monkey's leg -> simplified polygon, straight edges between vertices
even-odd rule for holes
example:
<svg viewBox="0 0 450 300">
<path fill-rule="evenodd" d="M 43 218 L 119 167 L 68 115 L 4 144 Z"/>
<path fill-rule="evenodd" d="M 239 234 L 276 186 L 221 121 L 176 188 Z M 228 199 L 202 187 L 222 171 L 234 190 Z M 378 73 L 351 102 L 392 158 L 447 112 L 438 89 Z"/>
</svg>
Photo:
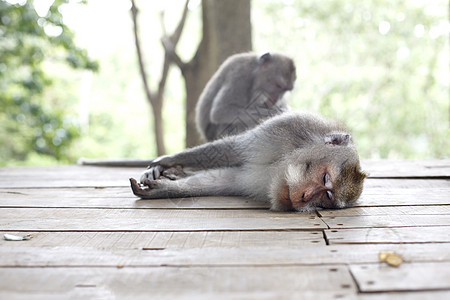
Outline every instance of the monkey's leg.
<svg viewBox="0 0 450 300">
<path fill-rule="evenodd" d="M 144 199 L 175 198 L 185 197 L 208 196 L 233 196 L 243 195 L 244 193 L 235 182 L 235 176 L 236 172 L 239 172 L 239 168 L 225 168 L 206 171 L 201 171 L 191 176 L 180 179 L 175 181 L 166 179 L 154 180 L 144 180 L 144 186 L 138 184 L 135 179 L 130 179 L 132 189 L 134 194 Z"/>
</svg>

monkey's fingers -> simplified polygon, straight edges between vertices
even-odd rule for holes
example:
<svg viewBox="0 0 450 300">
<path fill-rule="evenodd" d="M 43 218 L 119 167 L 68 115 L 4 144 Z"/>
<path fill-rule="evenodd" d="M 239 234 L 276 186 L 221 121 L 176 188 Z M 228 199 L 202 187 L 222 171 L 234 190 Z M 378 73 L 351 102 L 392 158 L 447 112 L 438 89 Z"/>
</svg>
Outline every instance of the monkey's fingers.
<svg viewBox="0 0 450 300">
<path fill-rule="evenodd" d="M 144 183 L 147 180 L 156 180 L 160 178 L 161 177 L 164 170 L 165 169 L 161 166 L 157 165 L 149 167 L 141 176 L 140 179 L 140 183 Z"/>
<path fill-rule="evenodd" d="M 146 187 L 145 188 L 141 187 L 137 181 L 133 178 L 128 179 L 130 180 L 131 188 L 133 192 L 133 194 L 141 198 L 149 198 L 151 191 L 151 189 Z"/>
</svg>

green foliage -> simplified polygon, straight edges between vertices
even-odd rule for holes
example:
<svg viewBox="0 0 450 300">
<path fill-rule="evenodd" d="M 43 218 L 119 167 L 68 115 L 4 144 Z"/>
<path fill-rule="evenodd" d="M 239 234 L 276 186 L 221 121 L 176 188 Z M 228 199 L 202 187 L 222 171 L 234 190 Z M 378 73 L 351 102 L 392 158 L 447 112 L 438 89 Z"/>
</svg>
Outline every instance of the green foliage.
<svg viewBox="0 0 450 300">
<path fill-rule="evenodd" d="M 21 160 L 25 160 L 31 149 L 38 153 L 48 155 L 60 159 L 65 158 L 64 146 L 79 135 L 77 128 L 74 123 L 66 116 L 62 112 L 53 110 L 51 112 L 44 110 L 43 106 L 36 104 L 33 97 L 27 98 L 17 96 L 10 98 L 6 97 L 2 99 L 0 107 L 1 111 L 0 120 L 3 126 L 0 132 L 0 143 L 5 146 L 1 149 L 3 158 L 11 158 Z"/>
<path fill-rule="evenodd" d="M 43 95 L 52 83 L 51 79 L 47 77 L 44 68 L 44 61 L 64 62 L 74 68 L 97 70 L 98 65 L 87 57 L 86 50 L 75 47 L 73 34 L 64 24 L 59 8 L 69 1 L 55 0 L 44 15 L 39 15 L 36 11 L 33 1 L 26 1 L 22 4 L 14 4 L 1 0 L 0 5 L 0 57 L 0 121 L 2 125 L 0 129 L 0 142 L 2 146 L 0 150 L 0 165 L 6 165 L 15 160 L 26 160 L 29 154 L 33 152 L 52 157 L 58 160 L 67 161 L 67 147 L 79 135 L 76 123 L 67 113 L 62 105 L 53 105 L 43 99 Z"/>
<path fill-rule="evenodd" d="M 298 108 L 317 111 L 327 116 L 340 119 L 351 128 L 363 158 L 407 158 L 448 157 L 450 146 L 448 87 L 448 40 L 449 24 L 447 18 L 448 4 L 445 0 L 423 1 L 395 1 L 381 0 L 359 1 L 337 0 L 324 1 L 306 0 L 285 1 L 284 8 L 276 1 L 264 2 L 264 12 L 256 17 L 253 25 L 257 28 L 257 22 L 273 24 L 271 30 L 255 31 L 257 49 L 276 48 L 295 56 L 299 75 L 291 103 Z"/>
</svg>

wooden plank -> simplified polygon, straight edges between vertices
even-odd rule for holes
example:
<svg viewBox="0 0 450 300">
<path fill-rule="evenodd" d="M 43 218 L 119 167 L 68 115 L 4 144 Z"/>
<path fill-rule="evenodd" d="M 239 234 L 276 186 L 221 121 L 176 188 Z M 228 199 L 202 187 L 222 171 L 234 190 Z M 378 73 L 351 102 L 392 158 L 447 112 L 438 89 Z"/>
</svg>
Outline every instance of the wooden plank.
<svg viewBox="0 0 450 300">
<path fill-rule="evenodd" d="M 255 201 L 244 197 L 201 197 L 149 200 L 140 200 L 132 194 L 130 187 L 117 187 L 99 188 L 89 187 L 87 188 L 54 188 L 0 189 L 0 207 L 64 207 L 131 208 L 270 208 L 267 203 Z M 450 188 L 429 188 L 425 187 L 408 189 L 402 188 L 395 189 L 369 188 L 365 189 L 356 207 L 415 205 L 435 205 L 450 204 L 448 197 L 450 193 Z"/>
<path fill-rule="evenodd" d="M 299 266 L 285 267 L 272 266 L 274 267 L 224 267 L 216 268 L 212 267 L 204 268 L 195 267 L 185 268 L 181 267 L 161 268 L 80 268 L 73 269 L 63 268 L 3 268 L 0 274 L 0 295 L 2 299 L 13 299 L 17 297 L 28 299 L 35 296 L 39 299 L 58 298 L 77 298 L 90 299 L 94 298 L 127 299 L 234 299 L 286 299 L 294 297 L 298 299 L 329 299 L 337 296 L 356 293 L 356 287 L 346 267 L 337 266 L 332 268 L 326 266 L 306 267 Z"/>
<path fill-rule="evenodd" d="M 353 216 L 372 216 L 395 215 L 441 215 L 450 214 L 450 205 L 444 205 L 442 206 L 400 206 L 378 207 L 356 207 L 344 209 L 336 210 L 322 210 L 318 211 L 319 215 L 325 217 L 329 217 L 336 216 L 334 217 Z"/>
<path fill-rule="evenodd" d="M 368 216 L 346 217 L 323 217 L 322 220 L 328 225 L 330 229 L 351 228 L 356 228 L 397 227 L 406 227 L 429 226 L 450 226 L 450 215 L 383 215 L 379 216 Z"/>
<path fill-rule="evenodd" d="M 129 158 L 115 159 L 95 159 L 83 158 L 83 157 L 78 159 L 77 163 L 78 165 L 91 166 L 114 167 L 134 167 L 144 169 L 148 167 L 151 164 L 152 160 L 135 159 Z"/>
<path fill-rule="evenodd" d="M 0 189 L 0 207 L 42 207 L 65 208 L 147 208 L 158 209 L 162 208 L 185 209 L 213 208 L 220 209 L 238 209 L 254 208 L 267 209 L 271 206 L 267 203 L 255 201 L 242 197 L 200 197 L 146 200 L 141 200 L 133 195 L 129 187 L 110 187 L 108 188 L 57 188 L 53 189 L 47 188 L 35 188 L 18 190 L 16 189 Z"/>
<path fill-rule="evenodd" d="M 255 201 L 244 197 L 198 197 L 152 200 L 140 200 L 132 194 L 129 187 L 110 187 L 108 188 L 51 188 L 9 189 L 0 189 L 0 207 L 68 207 L 127 208 L 246 208 L 270 208 L 267 203 Z M 437 205 L 450 204 L 447 195 L 450 194 L 450 189 L 436 188 L 406 189 L 387 190 L 379 189 L 373 190 L 366 187 L 356 207 L 381 206 L 404 206 Z"/>
<path fill-rule="evenodd" d="M 216 230 L 313 230 L 328 228 L 314 213 L 297 213 L 275 212 L 264 210 L 169 210 L 161 209 L 157 210 L 145 209 L 64 209 L 42 208 L 0 208 L 0 230 L 35 231 L 193 231 Z"/>
<path fill-rule="evenodd" d="M 450 185 L 450 179 L 437 179 L 433 178 L 419 179 L 390 178 L 385 179 L 367 178 L 364 183 L 364 191 L 373 191 L 372 194 L 378 193 L 381 191 L 382 193 L 387 191 L 391 189 L 397 189 L 406 193 L 409 192 L 405 189 L 426 188 L 443 188 L 448 189 Z"/>
<path fill-rule="evenodd" d="M 376 300 L 380 299 L 387 300 L 396 300 L 400 299 L 411 300 L 431 300 L 450 299 L 450 291 L 442 291 L 419 291 L 407 292 L 409 291 L 396 292 L 382 293 L 384 292 L 376 293 L 360 293 L 356 296 L 358 300 Z"/>
<path fill-rule="evenodd" d="M 450 262 L 440 262 L 438 263 L 406 263 L 397 268 L 391 267 L 385 264 L 375 264 L 351 265 L 350 269 L 358 285 L 360 291 L 365 292 L 380 292 L 403 291 L 428 290 L 437 290 L 450 289 Z"/>
<path fill-rule="evenodd" d="M 430 178 L 436 177 L 441 178 L 450 178 L 450 159 L 443 159 L 441 160 L 362 160 L 361 163 L 362 169 L 369 172 L 371 178 L 412 178 L 416 177 L 421 178 L 425 177 Z"/>
<path fill-rule="evenodd" d="M 102 167 L 78 166 L 74 166 L 34 167 L 24 167 L 0 168 L 0 188 L 16 188 L 45 187 L 90 187 L 129 186 L 129 177 L 138 178 L 144 169 L 137 168 L 124 168 Z"/>
<path fill-rule="evenodd" d="M 16 199 L 23 200 L 21 199 L 38 200 L 48 200 L 45 198 L 56 198 L 60 199 L 77 198 L 94 198 L 109 199 L 118 198 L 122 199 L 129 198 L 139 199 L 133 195 L 130 186 L 124 187 L 62 187 L 56 188 L 52 187 L 48 188 L 24 188 L 20 189 L 16 188 L 0 188 L 0 196 L 2 200 L 9 200 L 11 201 Z"/>
<path fill-rule="evenodd" d="M 139 249 L 145 248 L 152 249 L 206 248 L 217 247 L 225 248 L 232 247 L 295 247 L 309 245 L 326 245 L 321 231 L 211 231 L 208 232 L 27 232 L 27 234 L 31 234 L 34 238 L 21 243 L 13 243 L 0 239 L 0 247 L 6 247 L 10 246 L 19 247 L 98 247 L 108 249 L 120 249 L 124 248 Z M 24 235 L 24 232 L 8 232 L 12 234 Z"/>
<path fill-rule="evenodd" d="M 111 247 L 105 246 L 94 240 L 86 240 L 84 244 L 80 241 L 74 242 L 81 247 L 70 246 L 66 247 L 43 246 L 33 247 L 24 245 L 29 242 L 8 242 L 14 246 L 0 246 L 0 267 L 59 267 L 66 266 L 77 267 L 81 266 L 88 267 L 100 266 L 104 267 L 127 266 L 131 267 L 186 266 L 286 266 L 303 265 L 307 266 L 322 265 L 337 265 L 367 263 L 379 263 L 378 257 L 379 251 L 394 251 L 402 256 L 405 262 L 450 262 L 450 252 L 447 244 L 395 244 L 383 245 L 379 244 L 363 245 L 336 245 L 326 246 L 312 244 L 308 245 L 284 245 L 274 242 L 272 247 L 256 245 L 241 247 L 225 247 L 181 248 L 146 248 L 121 248 L 115 245 Z"/>
<path fill-rule="evenodd" d="M 269 208 L 268 204 L 241 197 L 198 197 L 174 199 L 148 200 L 137 201 L 140 200 L 133 195 L 129 187 L 117 187 L 99 188 L 89 187 L 87 188 L 54 188 L 0 189 L 1 207 L 90 207 L 107 208 L 111 207 L 122 208 L 236 208 Z M 402 188 L 391 188 L 387 189 L 377 188 L 366 188 L 356 206 L 358 207 L 377 206 L 422 205 L 429 205 L 450 204 L 448 197 L 450 193 L 450 188 L 436 188 L 425 187 L 408 189 Z"/>
<path fill-rule="evenodd" d="M 437 226 L 439 227 L 411 227 L 389 228 L 375 228 L 353 229 L 337 229 L 325 230 L 325 234 L 326 238 L 330 244 L 356 244 L 377 243 L 381 243 L 385 244 L 390 243 L 450 243 L 449 227 Z M 450 246 L 446 245 L 443 248 L 449 248 Z"/>
<path fill-rule="evenodd" d="M 375 187 L 365 186 L 362 194 L 356 206 L 381 206 L 404 205 L 429 205 L 450 204 L 448 195 L 450 195 L 450 181 L 444 183 L 448 185 L 445 187 L 438 187 L 416 186 L 413 188 L 401 188 Z M 400 186 L 402 180 L 398 180 Z M 369 179 L 365 182 L 371 181 Z"/>
</svg>

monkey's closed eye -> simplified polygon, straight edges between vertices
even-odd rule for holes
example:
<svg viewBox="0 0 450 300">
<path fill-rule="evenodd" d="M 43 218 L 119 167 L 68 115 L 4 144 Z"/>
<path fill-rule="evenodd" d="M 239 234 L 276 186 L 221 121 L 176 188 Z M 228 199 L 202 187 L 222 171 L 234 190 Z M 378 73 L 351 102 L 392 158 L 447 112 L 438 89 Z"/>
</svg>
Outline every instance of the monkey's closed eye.
<svg viewBox="0 0 450 300">
<path fill-rule="evenodd" d="M 323 177 L 323 182 L 325 186 L 325 187 L 330 188 L 332 188 L 331 176 L 327 173 L 325 173 Z"/>
<path fill-rule="evenodd" d="M 327 196 L 329 200 L 333 201 L 333 195 L 331 191 L 326 191 Z"/>
</svg>

